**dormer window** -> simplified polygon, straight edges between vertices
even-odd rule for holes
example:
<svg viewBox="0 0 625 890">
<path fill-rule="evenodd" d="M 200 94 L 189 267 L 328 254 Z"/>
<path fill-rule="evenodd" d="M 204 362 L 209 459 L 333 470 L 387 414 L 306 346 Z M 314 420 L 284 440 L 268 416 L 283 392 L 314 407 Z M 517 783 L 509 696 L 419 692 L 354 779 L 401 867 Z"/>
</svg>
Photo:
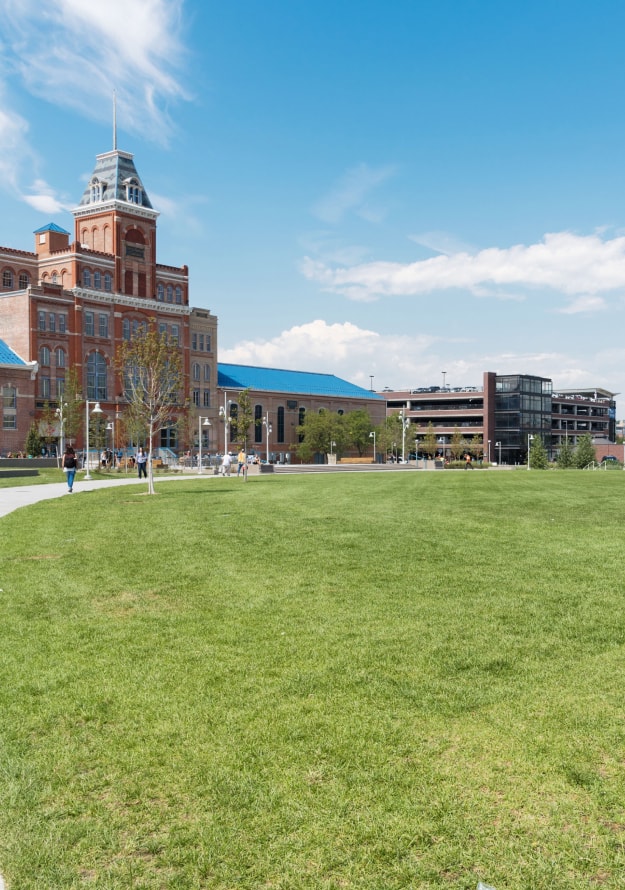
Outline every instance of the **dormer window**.
<svg viewBox="0 0 625 890">
<path fill-rule="evenodd" d="M 103 197 L 104 190 L 105 184 L 96 178 L 94 178 L 90 184 L 90 202 L 93 203 L 102 201 Z"/>
<path fill-rule="evenodd" d="M 142 190 L 137 180 L 133 178 L 130 178 L 124 181 L 126 189 L 126 200 L 130 203 L 141 205 L 142 203 Z"/>
</svg>

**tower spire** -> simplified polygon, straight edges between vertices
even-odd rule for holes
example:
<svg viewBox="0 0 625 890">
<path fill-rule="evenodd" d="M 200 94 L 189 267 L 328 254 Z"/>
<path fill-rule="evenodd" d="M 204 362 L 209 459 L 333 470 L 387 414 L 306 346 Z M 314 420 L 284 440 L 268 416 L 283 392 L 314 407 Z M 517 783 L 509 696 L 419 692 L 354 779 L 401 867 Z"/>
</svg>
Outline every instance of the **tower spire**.
<svg viewBox="0 0 625 890">
<path fill-rule="evenodd" d="M 116 108 L 116 91 L 114 88 L 113 93 L 113 150 L 116 151 L 117 149 L 117 131 Z"/>
</svg>

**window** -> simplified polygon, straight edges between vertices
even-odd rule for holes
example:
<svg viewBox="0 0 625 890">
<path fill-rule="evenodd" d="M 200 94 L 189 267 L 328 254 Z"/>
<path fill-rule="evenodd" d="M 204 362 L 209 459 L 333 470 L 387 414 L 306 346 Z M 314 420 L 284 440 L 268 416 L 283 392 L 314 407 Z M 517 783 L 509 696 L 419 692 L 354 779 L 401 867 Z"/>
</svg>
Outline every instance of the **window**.
<svg viewBox="0 0 625 890">
<path fill-rule="evenodd" d="M 206 334 L 206 352 L 211 352 L 211 338 L 210 334 Z"/>
<path fill-rule="evenodd" d="M 91 288 L 91 271 L 88 269 L 84 269 L 82 277 L 83 279 L 83 286 L 87 288 Z"/>
<path fill-rule="evenodd" d="M 300 406 L 298 414 L 298 425 L 303 426 L 305 421 L 305 417 L 306 409 Z M 301 434 L 298 436 L 298 440 L 300 443 L 304 441 L 304 436 L 305 435 Z"/>
<path fill-rule="evenodd" d="M 51 390 L 50 383 L 50 377 L 46 376 L 39 376 L 40 386 L 40 396 L 45 399 L 49 399 Z"/>
<path fill-rule="evenodd" d="M 128 342 L 131 338 L 130 327 L 130 321 L 127 317 L 122 320 L 122 339 Z"/>
<path fill-rule="evenodd" d="M 181 289 L 178 285 L 175 289 L 175 300 L 176 304 L 181 304 L 182 302 L 182 294 Z"/>
<path fill-rule="evenodd" d="M 193 333 L 191 339 L 191 347 L 192 351 L 197 351 L 197 333 Z"/>
<path fill-rule="evenodd" d="M 171 335 L 172 343 L 178 345 L 179 341 L 179 325 L 172 325 L 171 330 Z"/>
<path fill-rule="evenodd" d="M 50 364 L 50 349 L 46 346 L 42 346 L 39 351 L 39 364 L 43 367 L 48 367 Z"/>
<path fill-rule="evenodd" d="M 103 355 L 96 351 L 89 355 L 87 361 L 87 399 L 93 399 L 98 401 L 107 399 L 107 370 L 106 361 Z"/>
<path fill-rule="evenodd" d="M 163 336 L 167 334 L 167 324 L 163 322 L 159 322 L 159 335 Z"/>
<path fill-rule="evenodd" d="M 112 288 L 112 277 L 110 273 L 105 273 L 104 278 L 104 290 L 107 292 L 111 292 Z"/>
<path fill-rule="evenodd" d="M 100 289 L 101 287 L 101 275 L 100 271 L 95 271 L 94 273 L 93 280 L 94 288 L 96 289 Z"/>
<path fill-rule="evenodd" d="M 141 188 L 134 182 L 132 181 L 126 184 L 126 199 L 128 202 L 140 205 L 142 202 Z"/>
<path fill-rule="evenodd" d="M 209 364 L 205 363 L 204 366 L 204 382 L 209 383 L 210 383 L 211 375 L 211 368 Z"/>
<path fill-rule="evenodd" d="M 137 336 L 139 329 L 139 323 L 137 320 L 133 320 L 132 323 L 132 336 L 133 338 Z"/>
<path fill-rule="evenodd" d="M 57 347 L 55 351 L 55 363 L 57 368 L 65 368 L 65 351 L 61 347 Z"/>
<path fill-rule="evenodd" d="M 17 391 L 15 387 L 6 385 L 2 389 L 3 417 L 3 428 L 8 430 L 17 429 Z"/>
<path fill-rule="evenodd" d="M 203 352 L 204 350 L 204 336 L 203 334 L 199 334 L 199 351 Z"/>
<path fill-rule="evenodd" d="M 84 329 L 85 335 L 90 336 L 94 336 L 94 313 L 91 311 L 86 311 L 84 314 Z"/>
<path fill-rule="evenodd" d="M 46 331 L 46 313 L 43 311 L 38 311 L 38 329 L 41 333 Z"/>
<path fill-rule="evenodd" d="M 19 289 L 26 289 L 29 285 L 29 275 L 26 273 L 20 273 L 19 278 Z"/>
<path fill-rule="evenodd" d="M 194 381 L 199 381 L 200 379 L 200 367 L 199 363 L 195 362 L 192 366 L 192 377 Z"/>
<path fill-rule="evenodd" d="M 3 288 L 9 289 L 13 287 L 13 272 L 10 270 L 4 270 L 2 274 L 2 284 Z"/>
<path fill-rule="evenodd" d="M 95 178 L 90 185 L 90 202 L 92 203 L 97 202 L 102 200 L 102 184 Z"/>
<path fill-rule="evenodd" d="M 109 334 L 108 333 L 109 323 L 108 315 L 104 313 L 99 313 L 99 336 L 103 338 L 108 338 Z"/>
<path fill-rule="evenodd" d="M 262 442 L 263 432 L 263 424 L 262 405 L 256 404 L 254 410 L 254 442 L 258 444 Z"/>
<path fill-rule="evenodd" d="M 164 287 L 163 283 L 159 282 L 157 286 L 157 300 L 163 302 L 164 300 Z"/>
<path fill-rule="evenodd" d="M 166 294 L 167 292 L 167 302 L 172 303 L 173 301 L 173 289 L 172 285 L 167 285 Z"/>
<path fill-rule="evenodd" d="M 194 389 L 192 393 L 192 397 L 193 403 L 194 406 L 199 407 L 200 405 L 200 393 L 199 389 Z"/>
<path fill-rule="evenodd" d="M 203 392 L 203 407 L 208 408 L 212 405 L 211 404 L 210 390 L 206 389 Z"/>
<path fill-rule="evenodd" d="M 63 398 L 65 391 L 65 378 L 57 376 L 56 381 L 56 396 L 57 400 L 61 400 Z"/>
<path fill-rule="evenodd" d="M 58 274 L 56 271 L 52 273 L 51 278 L 51 283 L 53 284 L 57 284 L 58 282 Z"/>
<path fill-rule="evenodd" d="M 279 407 L 277 410 L 277 443 L 284 443 L 285 439 L 285 411 L 284 407 Z"/>
<path fill-rule="evenodd" d="M 67 325 L 67 318 L 65 314 L 59 314 L 58 319 L 58 329 L 59 333 L 66 333 Z"/>
<path fill-rule="evenodd" d="M 56 315 L 53 313 L 49 313 L 48 321 L 49 329 L 50 332 L 55 332 L 56 330 Z"/>
</svg>

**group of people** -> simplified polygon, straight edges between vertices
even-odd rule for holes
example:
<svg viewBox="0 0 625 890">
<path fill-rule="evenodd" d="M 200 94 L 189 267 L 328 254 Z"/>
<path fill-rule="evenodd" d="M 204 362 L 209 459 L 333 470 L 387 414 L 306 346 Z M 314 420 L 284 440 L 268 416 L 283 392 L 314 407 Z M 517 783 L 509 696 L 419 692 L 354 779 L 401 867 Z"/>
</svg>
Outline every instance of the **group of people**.
<svg viewBox="0 0 625 890">
<path fill-rule="evenodd" d="M 233 456 L 230 452 L 226 452 L 222 458 L 220 471 L 222 476 L 231 476 L 231 468 L 233 461 Z M 244 450 L 242 447 L 237 456 L 237 476 L 240 476 L 242 472 L 244 476 L 247 471 L 247 458 Z"/>
<path fill-rule="evenodd" d="M 71 445 L 67 445 L 62 460 L 62 468 L 67 480 L 68 492 L 72 494 L 76 471 L 78 466 L 76 453 L 74 449 Z M 144 448 L 140 445 L 134 459 L 138 472 L 139 479 L 143 478 L 147 478 L 147 464 L 148 456 Z M 101 456 L 101 462 L 102 466 L 111 466 L 113 462 L 113 456 L 112 452 L 103 452 Z M 121 452 L 118 452 L 118 459 L 121 460 L 120 456 Z"/>
</svg>

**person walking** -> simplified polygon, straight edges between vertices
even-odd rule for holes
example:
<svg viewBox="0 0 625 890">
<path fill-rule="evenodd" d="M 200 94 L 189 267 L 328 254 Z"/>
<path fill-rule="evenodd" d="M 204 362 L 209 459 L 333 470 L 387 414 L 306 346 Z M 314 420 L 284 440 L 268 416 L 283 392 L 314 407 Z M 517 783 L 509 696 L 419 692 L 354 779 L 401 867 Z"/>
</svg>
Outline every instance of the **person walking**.
<svg viewBox="0 0 625 890">
<path fill-rule="evenodd" d="M 465 455 L 465 470 L 469 469 L 473 469 L 472 459 L 471 454 L 467 452 Z"/>
<path fill-rule="evenodd" d="M 77 464 L 74 450 L 72 446 L 68 445 L 63 456 L 62 465 L 63 470 L 67 478 L 68 492 L 72 493 Z"/>
<path fill-rule="evenodd" d="M 221 475 L 226 476 L 230 476 L 232 458 L 229 452 L 226 452 L 222 458 L 221 471 Z"/>
<path fill-rule="evenodd" d="M 242 470 L 245 471 L 246 456 L 245 452 L 243 448 L 241 448 L 238 454 L 237 461 L 238 463 L 237 476 L 240 476 Z"/>
<path fill-rule="evenodd" d="M 137 453 L 136 457 L 136 461 L 138 469 L 138 478 L 140 479 L 142 476 L 147 479 L 147 456 L 142 446 L 140 446 Z"/>
</svg>

